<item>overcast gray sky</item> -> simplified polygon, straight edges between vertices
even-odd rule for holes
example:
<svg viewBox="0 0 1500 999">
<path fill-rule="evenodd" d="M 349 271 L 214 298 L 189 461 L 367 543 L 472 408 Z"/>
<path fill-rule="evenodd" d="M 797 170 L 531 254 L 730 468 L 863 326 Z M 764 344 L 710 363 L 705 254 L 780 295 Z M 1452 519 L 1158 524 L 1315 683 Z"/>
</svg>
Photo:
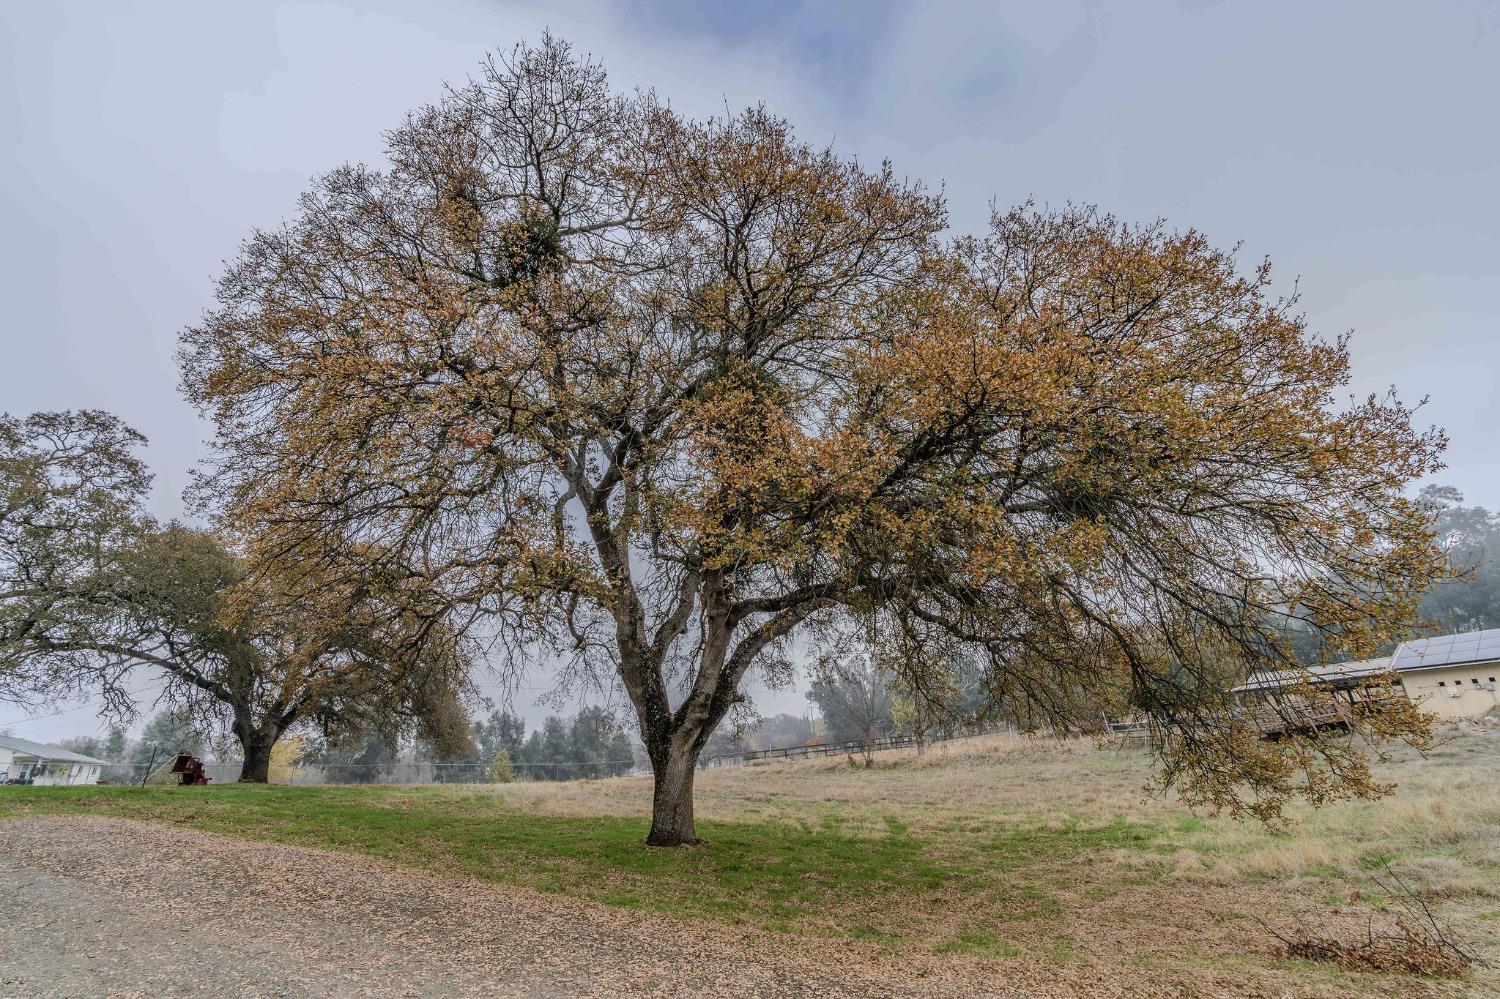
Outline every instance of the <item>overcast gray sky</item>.
<svg viewBox="0 0 1500 999">
<path fill-rule="evenodd" d="M 214 278 L 252 227 L 277 224 L 311 176 L 346 161 L 381 162 L 383 130 L 472 71 L 486 51 L 537 38 L 546 26 L 604 61 L 617 85 L 652 87 L 684 111 L 705 115 L 762 101 L 794 122 L 805 137 L 946 187 L 956 228 L 982 227 L 991 201 L 1094 201 L 1125 219 L 1197 227 L 1222 246 L 1241 242 L 1246 265 L 1270 255 L 1283 290 L 1298 279 L 1311 328 L 1330 336 L 1352 329 L 1357 393 L 1397 386 L 1406 400 L 1431 397 L 1421 419 L 1447 428 L 1453 441 L 1442 480 L 1481 504 L 1500 507 L 1500 408 L 1494 387 L 1500 352 L 1500 2 L 1488 0 L 1038 3 L 720 2 L 628 0 L 614 5 L 463 0 L 243 3 L 6 0 L 0 7 L 0 296 L 4 303 L 0 408 L 13 413 L 92 406 L 113 411 L 150 437 L 157 513 L 171 517 L 208 430 L 178 397 L 172 353 L 177 333 L 209 304 Z M 20 735 L 52 740 L 91 729 L 88 707 L 31 721 L 0 708 L 0 723 Z M 800 692 L 757 697 L 762 711 L 801 710 Z"/>
</svg>

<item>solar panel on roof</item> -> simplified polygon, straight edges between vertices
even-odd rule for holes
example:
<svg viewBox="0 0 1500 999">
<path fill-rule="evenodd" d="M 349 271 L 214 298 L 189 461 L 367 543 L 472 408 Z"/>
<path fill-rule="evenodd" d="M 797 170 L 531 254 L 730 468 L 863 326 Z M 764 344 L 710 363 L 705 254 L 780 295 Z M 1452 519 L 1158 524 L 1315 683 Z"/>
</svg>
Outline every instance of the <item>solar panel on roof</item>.
<svg viewBox="0 0 1500 999">
<path fill-rule="evenodd" d="M 1488 629 L 1483 631 L 1460 633 L 1410 641 L 1400 647 L 1393 663 L 1396 669 L 1416 669 L 1487 661 L 1500 658 L 1500 629 Z"/>
</svg>

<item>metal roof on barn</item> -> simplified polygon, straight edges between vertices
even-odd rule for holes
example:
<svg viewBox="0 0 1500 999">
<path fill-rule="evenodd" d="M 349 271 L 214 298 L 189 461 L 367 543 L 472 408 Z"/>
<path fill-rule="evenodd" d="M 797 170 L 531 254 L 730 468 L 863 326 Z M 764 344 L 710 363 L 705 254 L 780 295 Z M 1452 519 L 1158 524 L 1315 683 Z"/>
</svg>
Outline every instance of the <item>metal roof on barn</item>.
<svg viewBox="0 0 1500 999">
<path fill-rule="evenodd" d="M 1252 675 L 1246 683 L 1234 688 L 1234 693 L 1285 687 L 1306 681 L 1336 685 L 1343 683 L 1354 683 L 1391 670 L 1391 658 L 1383 657 L 1375 659 L 1315 666 L 1305 670 L 1290 670 L 1261 672 Z"/>
<path fill-rule="evenodd" d="M 1413 640 L 1402 643 L 1392 656 L 1354 662 L 1338 663 L 1298 670 L 1273 671 L 1253 674 L 1246 683 L 1234 688 L 1235 693 L 1281 688 L 1306 681 L 1335 685 L 1352 684 L 1366 678 L 1390 671 L 1401 673 L 1500 661 L 1500 629 L 1490 629 Z"/>
</svg>

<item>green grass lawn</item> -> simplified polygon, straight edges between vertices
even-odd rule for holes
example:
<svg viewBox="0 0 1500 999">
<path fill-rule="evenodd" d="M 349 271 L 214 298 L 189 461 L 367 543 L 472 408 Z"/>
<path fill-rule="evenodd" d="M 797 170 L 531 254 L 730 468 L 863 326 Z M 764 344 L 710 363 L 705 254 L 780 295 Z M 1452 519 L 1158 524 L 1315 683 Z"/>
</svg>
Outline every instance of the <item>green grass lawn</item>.
<svg viewBox="0 0 1500 999">
<path fill-rule="evenodd" d="M 1054 827 L 1017 823 L 955 822 L 915 837 L 896 817 L 886 816 L 882 833 L 844 830 L 837 816 L 824 813 L 816 824 L 700 821 L 698 849 L 664 850 L 645 848 L 646 818 L 550 816 L 524 812 L 492 792 L 420 787 L 300 787 L 232 785 L 207 788 L 7 788 L 0 795 L 0 819 L 43 814 L 101 815 L 183 825 L 237 837 L 364 854 L 408 865 L 629 907 L 750 924 L 770 929 L 923 944 L 940 951 L 1014 953 L 1018 948 L 994 928 L 1055 918 L 1063 909 L 1056 895 L 1066 887 L 1066 869 L 1099 850 L 1159 851 L 1164 830 L 1140 822 L 1068 823 Z M 963 917 L 934 920 L 923 910 L 936 907 Z"/>
</svg>

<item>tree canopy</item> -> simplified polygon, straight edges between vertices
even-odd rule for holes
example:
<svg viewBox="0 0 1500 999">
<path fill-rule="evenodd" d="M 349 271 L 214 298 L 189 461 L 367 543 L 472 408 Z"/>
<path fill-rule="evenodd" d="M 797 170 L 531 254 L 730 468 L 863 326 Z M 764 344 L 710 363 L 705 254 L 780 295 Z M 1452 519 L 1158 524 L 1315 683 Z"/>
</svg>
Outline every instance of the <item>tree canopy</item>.
<svg viewBox="0 0 1500 999">
<path fill-rule="evenodd" d="M 112 600 L 110 581 L 118 567 L 117 559 L 133 539 L 151 476 L 136 453 L 146 440 L 112 415 L 99 411 L 37 413 L 24 419 L 0 414 L 0 698 L 22 703 L 42 697 L 72 682 L 83 653 L 60 653 L 49 659 L 44 672 L 19 652 L 42 637 L 73 629 L 79 619 Z"/>
<path fill-rule="evenodd" d="M 182 337 L 184 386 L 217 427 L 215 468 L 205 485 L 232 522 L 253 527 L 257 564 L 313 560 L 330 579 L 379 571 L 408 577 L 459 630 L 499 636 L 509 665 L 562 655 L 570 676 L 624 686 L 656 774 L 651 843 L 693 842 L 693 764 L 753 668 L 784 678 L 788 639 L 844 615 L 873 615 L 909 670 L 902 689 L 943 690 L 946 670 L 981 677 L 985 696 L 1025 725 L 1095 726 L 1101 687 L 1124 686 L 1165 725 L 1163 774 L 1195 800 L 1273 815 L 1287 796 L 1374 792 L 1360 754 L 1346 746 L 1268 747 L 1228 719 L 1223 689 L 1181 677 L 1293 664 L 1266 611 L 1291 604 L 1350 651 L 1374 647 L 1403 629 L 1440 565 L 1427 521 L 1404 487 L 1436 466 L 1443 436 L 1413 429 L 1411 411 L 1393 395 L 1347 400 L 1348 342 L 1314 337 L 1261 264 L 1246 271 L 1198 232 L 1125 224 L 1089 206 L 996 212 L 985 235 L 950 237 L 943 200 L 884 164 L 873 168 L 801 141 L 765 108 L 693 121 L 645 93 L 613 93 L 601 68 L 553 37 L 486 63 L 477 79 L 413 114 L 389 136 L 389 170 L 346 165 L 317 180 L 288 224 L 254 234 L 219 284 L 219 307 Z"/>
<path fill-rule="evenodd" d="M 132 451 L 145 441 L 114 418 L 100 413 L 56 413 L 0 423 L 0 473 L 5 476 L 4 536 L 0 540 L 0 669 L 9 681 L 1 688 L 17 699 L 103 692 L 106 713 L 128 717 L 135 708 L 129 679 L 145 668 L 160 671 L 156 699 L 188 713 L 204 726 L 223 723 L 244 752 L 243 780 L 265 781 L 272 746 L 292 725 L 309 724 L 334 735 L 368 724 L 393 730 L 414 727 L 428 738 L 445 739 L 456 702 L 467 688 L 469 664 L 457 639 L 429 616 L 409 611 L 407 593 L 394 595 L 372 576 L 341 586 L 304 569 L 295 577 L 246 574 L 241 558 L 214 532 L 156 523 L 140 506 L 150 478 Z"/>
</svg>

